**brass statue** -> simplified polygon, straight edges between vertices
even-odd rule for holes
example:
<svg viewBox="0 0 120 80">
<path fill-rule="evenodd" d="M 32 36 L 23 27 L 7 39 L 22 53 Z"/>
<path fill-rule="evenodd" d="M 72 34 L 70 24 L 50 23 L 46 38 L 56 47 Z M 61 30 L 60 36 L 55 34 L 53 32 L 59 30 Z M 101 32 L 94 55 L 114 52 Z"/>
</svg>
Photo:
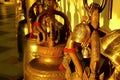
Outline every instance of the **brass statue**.
<svg viewBox="0 0 120 80">
<path fill-rule="evenodd" d="M 83 0 L 84 6 L 88 14 L 88 18 L 83 20 L 81 23 L 76 26 L 75 26 L 74 30 L 70 35 L 67 42 L 66 46 L 64 50 L 65 56 L 63 62 L 64 67 L 65 65 L 66 71 L 66 78 L 69 80 L 102 80 L 106 79 L 113 80 L 119 80 L 119 59 L 119 38 L 119 30 L 116 30 L 112 32 L 108 32 L 103 30 L 99 27 L 99 16 L 100 14 L 103 10 L 104 9 L 107 2 L 107 0 L 103 0 L 101 7 L 99 4 L 93 2 L 89 7 L 87 1 L 88 0 Z M 101 65 L 104 63 L 101 63 L 101 59 L 103 60 L 104 57 L 104 60 L 108 60 L 113 63 L 109 64 L 109 62 L 107 62 L 108 65 L 106 66 L 109 66 L 110 70 L 113 70 L 112 67 L 116 67 L 113 74 L 110 79 L 110 77 L 109 70 L 106 76 L 106 74 L 104 70 L 101 72 L 102 69 Z M 75 70 L 76 71 L 72 72 L 69 65 L 71 60 L 74 64 L 75 68 Z M 84 63 L 84 59 L 85 59 L 90 62 L 87 62 L 88 65 L 87 66 L 85 61 Z M 115 79 L 115 74 L 117 74 L 117 76 Z M 76 46 L 77 44 L 77 47 L 81 47 L 77 49 Z M 113 44 L 113 40 L 115 39 L 115 41 Z M 77 51 L 80 50 L 80 52 Z M 105 67 L 104 64 L 103 67 Z M 113 52 L 114 50 L 114 54 Z M 114 64 L 114 66 L 112 65 Z M 113 77 L 114 75 L 114 79 Z M 111 73 L 112 75 L 112 72 Z"/>
</svg>

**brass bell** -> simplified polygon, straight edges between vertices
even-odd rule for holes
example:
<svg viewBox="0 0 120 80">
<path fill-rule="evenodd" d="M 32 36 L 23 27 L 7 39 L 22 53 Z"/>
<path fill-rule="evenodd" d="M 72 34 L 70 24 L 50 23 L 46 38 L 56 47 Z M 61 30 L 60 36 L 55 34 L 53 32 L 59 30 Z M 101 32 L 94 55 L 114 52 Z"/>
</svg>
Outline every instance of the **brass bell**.
<svg viewBox="0 0 120 80">
<path fill-rule="evenodd" d="M 38 44 L 36 40 L 37 39 L 32 38 L 34 39 L 30 39 L 26 37 L 25 43 L 26 41 L 26 43 L 24 47 L 25 47 L 24 50 L 24 59 L 23 57 L 24 61 L 24 67 L 26 67 L 26 63 L 27 64 L 32 60 L 37 57 L 38 57 L 38 53 L 37 55 L 38 49 Z"/>
<path fill-rule="evenodd" d="M 111 60 L 115 66 L 116 67 L 118 67 L 120 64 L 120 30 L 115 30 L 109 33 L 101 39 L 101 54 L 103 54 L 103 55 Z"/>
<path fill-rule="evenodd" d="M 20 21 L 19 22 L 17 29 L 17 44 L 19 56 L 19 61 L 22 61 L 23 60 L 24 50 L 25 46 L 24 48 L 25 44 L 25 41 L 24 43 L 25 38 L 25 34 L 26 35 L 29 33 L 27 23 L 27 21 L 25 19 Z"/>
<path fill-rule="evenodd" d="M 82 54 L 83 58 L 90 58 L 90 52 L 91 52 L 89 47 L 86 47 L 86 46 L 82 48 Z"/>
<path fill-rule="evenodd" d="M 72 35 L 72 40 L 78 43 L 85 43 L 88 39 L 90 36 L 90 30 L 88 25 L 84 20 L 83 22 L 77 25 L 74 29 Z"/>
<path fill-rule="evenodd" d="M 28 44 L 28 48 L 27 50 L 31 52 L 27 52 L 29 55 L 32 54 L 31 56 L 29 56 L 26 54 L 26 57 L 24 61 L 26 60 L 25 64 L 24 65 L 24 79 L 27 80 L 60 80 L 65 80 L 65 69 L 62 69 L 60 68 L 62 64 L 64 54 L 63 50 L 65 46 L 66 42 L 64 38 L 68 37 L 66 36 L 68 35 L 62 35 L 68 33 L 69 29 L 68 26 L 59 25 L 59 26 L 56 25 L 59 21 L 56 20 L 55 17 L 56 14 L 64 18 L 65 24 L 67 25 L 69 22 L 65 14 L 59 11 L 54 10 L 54 4 L 53 6 L 55 0 L 43 0 L 45 1 L 44 6 L 50 7 L 48 8 L 51 10 L 41 12 L 37 17 L 34 23 L 36 24 L 33 27 L 33 32 L 34 36 L 36 33 L 36 37 L 34 37 L 38 39 L 34 40 L 36 39 L 30 39 Z M 32 53 L 36 53 L 35 54 L 34 56 Z M 68 29 L 68 30 L 66 30 L 66 26 Z M 63 36 L 61 38 L 61 35 Z M 63 30 L 64 28 L 64 32 Z"/>
</svg>

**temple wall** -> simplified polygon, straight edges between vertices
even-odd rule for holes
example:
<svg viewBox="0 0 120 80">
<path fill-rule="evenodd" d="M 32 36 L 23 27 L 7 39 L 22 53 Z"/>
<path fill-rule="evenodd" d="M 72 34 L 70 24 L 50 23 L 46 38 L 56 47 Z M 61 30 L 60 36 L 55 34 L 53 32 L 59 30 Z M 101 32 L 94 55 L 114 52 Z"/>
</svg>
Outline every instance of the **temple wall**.
<svg viewBox="0 0 120 80">
<path fill-rule="evenodd" d="M 68 17 L 71 23 L 72 28 L 74 28 L 75 25 L 81 22 L 82 17 L 87 14 L 86 13 L 86 12 L 83 5 L 83 0 L 61 0 L 61 2 L 59 2 L 59 3 L 61 7 L 62 12 L 64 12 Z M 104 29 L 110 31 L 108 30 L 120 29 L 120 10 L 119 5 L 120 1 L 116 0 L 113 0 L 113 8 L 112 15 L 112 19 L 109 20 L 108 17 L 108 1 L 107 4 L 105 8 L 100 15 L 100 27 Z M 88 0 L 88 4 L 91 4 L 93 1 L 99 3 L 99 4 L 103 1 L 101 0 Z"/>
</svg>

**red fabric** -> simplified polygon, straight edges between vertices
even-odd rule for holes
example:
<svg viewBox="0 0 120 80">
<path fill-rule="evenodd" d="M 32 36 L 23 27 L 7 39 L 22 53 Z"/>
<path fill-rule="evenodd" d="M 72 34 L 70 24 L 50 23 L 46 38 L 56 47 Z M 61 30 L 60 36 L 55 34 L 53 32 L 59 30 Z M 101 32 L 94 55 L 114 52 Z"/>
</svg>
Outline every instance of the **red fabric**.
<svg viewBox="0 0 120 80">
<path fill-rule="evenodd" d="M 65 68 L 62 64 L 59 66 L 59 70 L 65 70 Z"/>
<path fill-rule="evenodd" d="M 40 23 L 38 22 L 34 22 L 34 24 L 32 25 L 36 26 L 40 26 Z"/>
<path fill-rule="evenodd" d="M 75 48 L 67 49 L 69 48 L 64 48 L 64 52 L 71 53 L 75 53 L 76 51 L 76 49 Z"/>
<path fill-rule="evenodd" d="M 33 32 L 31 32 L 29 38 L 33 38 Z"/>
</svg>

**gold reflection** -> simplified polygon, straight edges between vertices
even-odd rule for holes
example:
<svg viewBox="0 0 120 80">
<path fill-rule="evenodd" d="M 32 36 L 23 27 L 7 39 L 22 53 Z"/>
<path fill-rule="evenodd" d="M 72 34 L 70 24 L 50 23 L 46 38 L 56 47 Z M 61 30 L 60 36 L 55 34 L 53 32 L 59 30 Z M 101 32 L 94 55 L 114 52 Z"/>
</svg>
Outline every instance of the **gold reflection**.
<svg viewBox="0 0 120 80">
<path fill-rule="evenodd" d="M 119 64 L 116 60 L 118 56 L 119 58 L 120 54 L 118 53 L 116 53 L 116 54 L 112 56 L 112 59 L 115 65 L 119 67 Z"/>
<path fill-rule="evenodd" d="M 110 20 L 110 25 L 109 26 L 111 30 L 120 29 L 120 19 L 116 13 L 113 13 L 112 18 L 112 20 Z"/>
<path fill-rule="evenodd" d="M 70 15 L 66 14 L 68 17 L 69 19 L 70 17 L 71 26 L 73 31 L 74 26 L 79 23 L 80 23 L 82 16 L 85 16 L 86 14 L 86 12 L 83 5 L 83 1 L 81 0 L 62 0 L 60 4 L 62 12 L 68 12 L 68 9 L 70 11 Z M 114 3 L 113 4 L 112 19 L 110 20 L 106 20 L 108 19 L 107 15 L 108 17 L 108 6 L 107 4 L 103 12 L 101 13 L 106 15 L 101 15 L 100 20 L 100 27 L 104 28 L 102 29 L 110 28 L 110 30 L 120 29 L 120 17 L 119 16 L 120 10 L 117 9 L 120 9 L 116 7 L 118 7 L 116 4 L 116 2 L 118 0 L 116 0 L 112 2 Z M 80 15 L 79 16 L 78 18 L 79 18 L 78 22 L 75 23 L 73 22 L 77 20 L 75 19 L 74 18 L 74 14 L 76 10 L 75 11 L 75 7 L 77 4 L 77 9 L 80 10 L 76 13 Z M 102 0 L 97 1 L 95 0 L 88 0 L 88 5 L 89 5 L 94 1 L 100 4 L 101 4 L 101 2 Z M 64 2 L 66 2 L 66 6 L 64 6 Z M 107 24 L 108 24 L 109 22 L 109 25 L 104 25 Z M 117 3 L 118 4 L 120 2 L 117 2 Z M 117 11 L 117 14 L 116 12 Z"/>
<path fill-rule="evenodd" d="M 45 62 L 49 63 L 52 62 L 51 58 L 47 58 L 46 57 Z"/>
<path fill-rule="evenodd" d="M 27 24 L 25 24 L 24 33 L 26 35 L 29 33 L 28 28 L 27 26 L 26 28 Z"/>
<path fill-rule="evenodd" d="M 36 52 L 37 50 L 37 45 L 31 45 L 31 47 L 30 47 L 32 52 Z"/>
</svg>

